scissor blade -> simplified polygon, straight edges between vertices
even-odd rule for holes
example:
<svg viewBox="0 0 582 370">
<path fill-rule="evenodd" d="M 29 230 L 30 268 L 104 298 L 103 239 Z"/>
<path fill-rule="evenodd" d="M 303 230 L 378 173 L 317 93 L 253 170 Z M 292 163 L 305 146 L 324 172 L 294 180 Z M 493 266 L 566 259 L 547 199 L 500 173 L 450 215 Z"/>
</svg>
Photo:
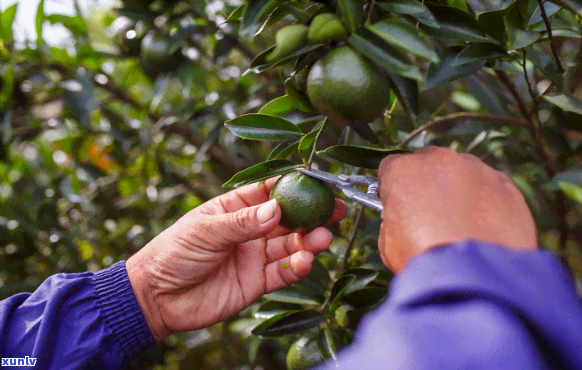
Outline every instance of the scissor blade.
<svg viewBox="0 0 582 370">
<path fill-rule="evenodd" d="M 353 188 L 345 187 L 339 187 L 342 191 L 348 198 L 373 209 L 382 213 L 383 207 L 382 201 L 378 198 L 369 194 L 358 191 Z"/>
<path fill-rule="evenodd" d="M 332 183 L 339 186 L 339 185 L 343 185 L 346 183 L 339 180 L 338 176 L 322 171 L 314 169 L 300 168 L 297 169 L 297 170 L 309 176 L 328 182 Z"/>
</svg>

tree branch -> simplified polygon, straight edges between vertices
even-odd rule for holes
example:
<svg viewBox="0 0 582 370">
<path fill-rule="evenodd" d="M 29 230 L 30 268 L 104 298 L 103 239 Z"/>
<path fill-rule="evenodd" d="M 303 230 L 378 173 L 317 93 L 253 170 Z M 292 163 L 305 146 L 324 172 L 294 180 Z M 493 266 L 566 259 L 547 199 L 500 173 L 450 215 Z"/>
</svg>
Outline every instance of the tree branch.
<svg viewBox="0 0 582 370">
<path fill-rule="evenodd" d="M 540 8 L 541 15 L 546 26 L 548 36 L 550 43 L 551 49 L 557 64 L 558 70 L 561 73 L 566 72 L 561 63 L 553 37 L 551 26 L 550 22 L 547 16 L 545 9 L 543 5 L 542 0 L 537 0 Z"/>
<path fill-rule="evenodd" d="M 500 127 L 509 124 L 520 125 L 524 125 L 527 121 L 514 117 L 506 116 L 502 115 L 484 114 L 465 112 L 458 112 L 460 113 L 455 113 L 444 116 L 438 117 L 422 125 L 410 133 L 398 146 L 400 148 L 404 147 L 412 141 L 417 136 L 424 131 L 440 124 L 462 121 L 470 119 L 473 120 L 488 121 Z"/>
</svg>

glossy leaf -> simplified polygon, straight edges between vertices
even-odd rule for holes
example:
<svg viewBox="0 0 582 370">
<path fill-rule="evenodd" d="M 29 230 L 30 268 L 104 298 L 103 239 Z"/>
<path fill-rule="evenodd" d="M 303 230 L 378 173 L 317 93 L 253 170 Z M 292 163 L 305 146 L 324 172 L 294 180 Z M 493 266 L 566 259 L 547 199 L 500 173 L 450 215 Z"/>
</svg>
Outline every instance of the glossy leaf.
<svg viewBox="0 0 582 370">
<path fill-rule="evenodd" d="M 579 0 L 548 0 L 560 6 L 568 9 L 577 14 L 577 15 L 582 17 L 582 2 Z"/>
<path fill-rule="evenodd" d="M 348 43 L 356 50 L 380 66 L 387 70 L 398 74 L 404 77 L 410 78 L 422 81 L 423 77 L 418 69 L 405 54 L 394 48 L 383 39 L 371 31 L 366 29 L 360 29 L 348 39 Z"/>
<path fill-rule="evenodd" d="M 455 66 L 459 66 L 467 64 L 485 60 L 486 61 L 499 58 L 508 57 L 508 53 L 501 47 L 495 44 L 491 43 L 475 43 L 465 48 L 459 53 L 455 59 L 454 64 Z"/>
<path fill-rule="evenodd" d="M 358 27 L 362 24 L 363 20 L 363 9 L 360 2 L 357 0 L 337 0 L 338 7 L 340 11 L 341 20 L 344 26 L 349 33 L 355 32 Z"/>
<path fill-rule="evenodd" d="M 296 288 L 292 286 L 290 286 L 265 295 L 263 297 L 268 300 L 273 301 L 282 302 L 305 305 L 305 304 L 312 305 L 319 305 L 323 303 L 323 299 L 321 297 Z"/>
<path fill-rule="evenodd" d="M 264 319 L 268 319 L 276 315 L 280 314 L 284 312 L 293 311 L 297 311 L 302 309 L 302 306 L 297 304 L 293 304 L 281 302 L 271 301 L 264 302 L 255 312 L 254 315 L 255 318 Z"/>
<path fill-rule="evenodd" d="M 395 13 L 411 15 L 423 24 L 436 28 L 440 27 L 438 23 L 428 8 L 422 3 L 416 0 L 390 0 L 377 3 L 378 7 L 383 10 Z"/>
<path fill-rule="evenodd" d="M 84 18 L 78 15 L 74 16 L 69 16 L 58 14 L 51 14 L 46 16 L 46 20 L 47 20 L 52 24 L 60 23 L 61 24 L 68 29 L 75 35 L 86 35 L 88 31 L 86 22 Z"/>
<path fill-rule="evenodd" d="M 225 125 L 233 134 L 246 139 L 259 140 L 289 140 L 298 139 L 302 134 L 300 129 L 291 122 L 282 118 L 263 114 L 246 114 L 226 122 Z"/>
<path fill-rule="evenodd" d="M 2 39 L 8 42 L 13 42 L 13 34 L 12 27 L 16 13 L 18 5 L 18 3 L 15 3 L 4 10 L 0 15 L 0 28 Z"/>
<path fill-rule="evenodd" d="M 317 113 L 317 111 L 312 105 L 310 101 L 306 95 L 295 88 L 294 84 L 290 80 L 286 80 L 284 84 L 286 88 L 289 99 L 291 103 L 295 108 L 307 113 Z"/>
<path fill-rule="evenodd" d="M 356 276 L 354 280 L 352 282 L 346 289 L 344 293 L 346 295 L 351 293 L 357 290 L 361 289 L 373 281 L 377 276 L 378 278 L 379 273 L 378 271 L 370 270 L 365 276 L 364 274 Z"/>
<path fill-rule="evenodd" d="M 278 0 L 249 0 L 245 10 L 242 16 L 242 20 L 239 28 L 239 32 L 243 35 L 252 38 L 256 29 L 256 25 L 261 19 L 265 17 L 271 12 L 279 5 L 280 1 Z"/>
<path fill-rule="evenodd" d="M 344 163 L 354 166 L 372 169 L 377 169 L 384 158 L 389 155 L 392 154 L 406 153 L 407 151 L 403 149 L 384 149 L 346 145 L 336 145 L 338 146 L 333 146 L 317 153 L 318 155 L 321 153 L 338 161 Z"/>
<path fill-rule="evenodd" d="M 293 162 L 283 159 L 275 159 L 255 165 L 237 173 L 226 183 L 222 186 L 225 188 L 228 187 L 239 187 L 254 182 L 290 172 L 300 166 Z"/>
<path fill-rule="evenodd" d="M 421 31 L 418 30 L 414 25 L 399 19 L 388 19 L 375 23 L 369 28 L 380 37 L 392 44 L 410 52 L 428 59 L 433 62 L 438 62 L 438 57 L 432 45 Z"/>
<path fill-rule="evenodd" d="M 467 13 L 460 9 L 452 7 L 428 4 L 427 6 L 441 27 L 438 29 L 433 28 L 426 34 L 430 34 L 462 41 L 487 41 L 486 33 L 482 29 L 477 20 Z"/>
<path fill-rule="evenodd" d="M 322 47 L 321 45 L 308 45 L 285 57 L 279 60 L 271 62 L 267 60 L 267 56 L 276 48 L 272 47 L 264 51 L 255 58 L 251 63 L 248 70 L 243 74 L 254 73 L 260 73 L 266 70 L 282 65 L 293 62 L 299 57 L 314 52 L 318 49 Z"/>
<path fill-rule="evenodd" d="M 475 12 L 477 16 L 484 13 L 498 11 L 506 9 L 512 5 L 517 0 L 466 0 L 467 2 Z"/>
<path fill-rule="evenodd" d="M 541 33 L 537 32 L 520 29 L 509 19 L 505 18 L 505 26 L 507 31 L 508 39 L 508 50 L 514 50 L 526 47 L 536 42 L 541 37 Z"/>
<path fill-rule="evenodd" d="M 285 96 L 278 97 L 274 99 L 266 104 L 260 109 L 258 113 L 267 115 L 276 116 L 280 116 L 291 111 L 295 108 L 292 103 L 288 95 L 283 95 Z"/>
<path fill-rule="evenodd" d="M 551 180 L 551 181 L 544 185 L 545 188 L 549 190 L 554 190 L 559 189 L 559 182 L 566 182 L 574 184 L 582 187 L 582 170 L 578 169 L 567 169 L 569 170 L 562 171 L 556 174 Z"/>
<path fill-rule="evenodd" d="M 544 95 L 543 98 L 547 101 L 556 106 L 564 110 L 564 111 L 576 113 L 582 115 L 582 101 L 572 94 L 562 93 L 560 94 L 552 94 Z"/>
<path fill-rule="evenodd" d="M 549 2 L 543 2 L 545 11 L 546 12 L 546 16 L 551 19 L 551 18 L 555 13 L 561 9 L 561 5 L 554 4 L 548 1 Z M 537 5 L 535 10 L 532 14 L 528 22 L 529 26 L 537 24 L 543 22 L 543 17 L 542 19 L 541 11 L 539 5 Z"/>
<path fill-rule="evenodd" d="M 354 291 L 349 294 L 344 294 L 343 300 L 347 303 L 359 308 L 371 308 L 379 304 L 386 298 L 387 292 L 387 288 L 373 287 L 366 287 Z"/>
<path fill-rule="evenodd" d="M 300 290 L 304 290 L 310 293 L 316 294 L 318 296 L 323 297 L 327 289 L 330 282 L 330 278 L 328 270 L 316 259 L 312 262 L 312 268 L 309 274 L 304 278 L 300 281 L 294 284 L 294 287 Z"/>
<path fill-rule="evenodd" d="M 288 335 L 295 333 L 300 332 L 316 327 L 327 319 L 321 312 L 314 310 L 304 310 L 302 311 L 285 312 L 276 315 L 258 325 L 253 329 L 252 334 L 257 335 L 262 338 L 273 338 Z"/>
<path fill-rule="evenodd" d="M 463 48 L 458 46 L 453 46 L 442 49 L 439 55 L 440 62 L 437 64 L 434 63 L 430 65 L 425 83 L 422 87 L 422 90 L 427 90 L 437 86 L 449 83 L 477 72 L 485 65 L 485 61 L 480 61 L 469 63 L 459 66 L 455 66 L 454 62 Z"/>
<path fill-rule="evenodd" d="M 338 308 L 341 301 L 345 292 L 349 286 L 353 283 L 356 278 L 354 275 L 344 275 L 338 279 L 334 284 L 331 291 L 330 296 L 330 301 L 329 312 L 332 313 Z"/>
<path fill-rule="evenodd" d="M 582 203 L 582 187 L 580 187 L 574 184 L 567 182 L 559 181 L 558 185 L 567 196 L 579 203 Z"/>
<path fill-rule="evenodd" d="M 246 4 L 241 4 L 243 5 L 240 5 L 235 9 L 231 12 L 225 21 L 225 23 L 231 22 L 237 20 L 238 20 L 243 16 L 246 6 Z"/>
<path fill-rule="evenodd" d="M 284 159 L 288 158 L 291 154 L 297 150 L 301 139 L 291 140 L 283 142 L 273 149 L 269 156 L 266 161 L 269 161 L 275 159 Z"/>
</svg>

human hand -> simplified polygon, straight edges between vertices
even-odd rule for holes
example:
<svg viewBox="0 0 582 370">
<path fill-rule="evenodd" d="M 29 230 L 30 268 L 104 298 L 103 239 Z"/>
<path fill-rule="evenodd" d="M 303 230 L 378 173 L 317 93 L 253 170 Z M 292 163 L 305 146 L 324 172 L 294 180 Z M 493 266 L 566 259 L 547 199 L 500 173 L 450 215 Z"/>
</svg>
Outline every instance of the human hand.
<svg viewBox="0 0 582 370">
<path fill-rule="evenodd" d="M 192 210 L 155 238 L 126 262 L 128 276 L 139 305 L 156 340 L 160 340 L 175 332 L 189 331 L 207 327 L 222 321 L 244 309 L 264 294 L 278 290 L 300 280 L 309 274 L 314 256 L 328 248 L 332 240 L 332 232 L 320 226 L 306 235 L 291 232 L 278 225 L 281 215 L 281 210 L 274 200 L 269 201 L 269 193 L 277 178 L 266 180 L 263 185 L 251 184 L 213 199 Z M 328 224 L 334 223 L 346 216 L 346 206 L 343 201 L 336 199 L 336 206 Z"/>
<path fill-rule="evenodd" d="M 380 196 L 384 205 L 379 243 L 379 251 L 386 266 L 395 272 L 400 271 L 409 259 L 431 248 L 469 238 L 500 244 L 517 249 L 537 249 L 536 227 L 530 211 L 522 194 L 507 175 L 488 166 L 474 155 L 458 153 L 448 148 L 430 146 L 420 149 L 413 154 L 391 155 L 383 160 L 378 171 L 380 182 Z"/>
</svg>

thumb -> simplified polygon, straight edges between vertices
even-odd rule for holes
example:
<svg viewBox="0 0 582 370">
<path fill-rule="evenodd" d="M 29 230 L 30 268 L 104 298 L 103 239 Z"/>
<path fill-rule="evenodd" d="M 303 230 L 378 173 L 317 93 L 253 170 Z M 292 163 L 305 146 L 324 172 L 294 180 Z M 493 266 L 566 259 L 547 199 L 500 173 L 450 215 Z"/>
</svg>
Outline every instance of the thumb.
<svg viewBox="0 0 582 370">
<path fill-rule="evenodd" d="M 221 240 L 226 243 L 241 243 L 260 238 L 265 236 L 276 228 L 281 218 L 281 211 L 277 204 L 275 198 L 265 203 L 256 206 L 244 208 L 235 212 L 216 216 L 212 226 L 213 231 L 217 233 Z"/>
</svg>

